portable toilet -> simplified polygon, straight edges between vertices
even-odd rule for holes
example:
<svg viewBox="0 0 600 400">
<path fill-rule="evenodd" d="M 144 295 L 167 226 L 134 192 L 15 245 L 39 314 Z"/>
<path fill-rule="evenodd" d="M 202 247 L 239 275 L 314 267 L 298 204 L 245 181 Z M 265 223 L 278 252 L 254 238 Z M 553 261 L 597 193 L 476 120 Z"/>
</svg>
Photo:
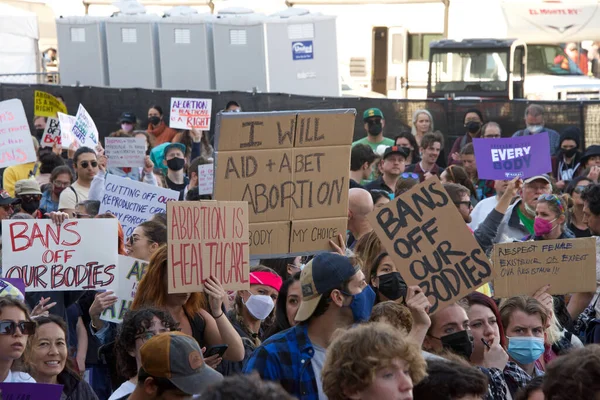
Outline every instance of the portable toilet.
<svg viewBox="0 0 600 400">
<path fill-rule="evenodd" d="M 185 10 L 180 8 L 178 13 L 165 13 L 165 17 L 158 23 L 158 29 L 160 56 L 160 65 L 162 80 L 162 88 L 170 90 L 215 90 L 215 84 L 213 40 L 212 23 L 216 17 L 211 14 L 198 14 L 196 10 L 185 6 Z"/>
<path fill-rule="evenodd" d="M 213 25 L 213 36 L 215 63 L 215 70 L 216 90 L 224 91 L 231 90 L 247 91 L 256 90 L 266 92 L 270 92 L 266 59 L 266 46 L 264 24 L 267 18 L 264 14 L 255 14 L 252 10 L 242 8 L 231 8 L 220 11 Z"/>
<path fill-rule="evenodd" d="M 59 70 L 62 85 L 110 86 L 109 76 L 105 31 L 105 17 L 77 16 L 61 17 L 56 20 L 58 47 L 58 54 L 60 59 Z"/>
<path fill-rule="evenodd" d="M 122 14 L 107 19 L 106 26 L 107 53 L 109 62 L 108 67 L 111 87 L 124 88 L 161 88 L 161 81 L 158 40 L 157 22 L 161 19 L 158 15 L 146 14 L 136 14 L 132 15 Z"/>
<path fill-rule="evenodd" d="M 269 72 L 269 91 L 302 95 L 329 96 L 340 96 L 341 86 L 338 63 L 335 16 L 328 16 L 317 13 L 313 14 L 306 10 L 294 8 L 290 8 L 269 17 L 266 24 L 267 67 Z"/>
</svg>

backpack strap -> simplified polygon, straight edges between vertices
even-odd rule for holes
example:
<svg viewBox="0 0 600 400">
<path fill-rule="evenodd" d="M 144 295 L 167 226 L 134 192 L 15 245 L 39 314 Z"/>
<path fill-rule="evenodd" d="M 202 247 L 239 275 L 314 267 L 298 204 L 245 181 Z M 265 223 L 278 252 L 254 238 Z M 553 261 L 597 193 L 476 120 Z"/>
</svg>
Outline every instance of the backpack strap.
<svg viewBox="0 0 600 400">
<path fill-rule="evenodd" d="M 75 195 L 76 202 L 75 205 L 79 204 L 78 195 L 75 189 L 71 186 L 69 186 L 69 189 L 72 190 Z"/>
</svg>

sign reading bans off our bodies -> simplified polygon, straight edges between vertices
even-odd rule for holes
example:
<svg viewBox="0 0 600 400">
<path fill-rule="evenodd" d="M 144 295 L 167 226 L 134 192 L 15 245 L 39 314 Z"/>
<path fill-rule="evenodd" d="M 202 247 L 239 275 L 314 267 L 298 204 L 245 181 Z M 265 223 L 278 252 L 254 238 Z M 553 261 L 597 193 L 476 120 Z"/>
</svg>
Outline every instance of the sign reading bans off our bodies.
<svg viewBox="0 0 600 400">
<path fill-rule="evenodd" d="M 219 200 L 241 200 L 249 203 L 250 251 L 253 257 L 308 253 L 329 249 L 328 240 L 346 231 L 348 198 L 349 162 L 356 110 L 352 109 L 319 111 L 294 111 L 263 113 L 220 113 L 217 118 L 216 154 L 214 188 L 214 197 Z"/>
<path fill-rule="evenodd" d="M 401 276 L 408 285 L 418 285 L 429 299 L 432 305 L 430 312 L 436 312 L 465 296 L 492 279 L 492 269 L 484 252 L 478 245 L 442 184 L 436 177 L 425 181 L 381 208 L 370 213 L 368 218 L 374 230 L 396 265 L 399 266 Z"/>
<path fill-rule="evenodd" d="M 202 291 L 206 280 L 210 277 L 218 279 L 226 290 L 241 290 L 249 288 L 249 254 L 248 231 L 248 203 L 238 201 L 192 201 L 188 202 L 167 202 L 168 254 L 168 293 L 186 293 Z"/>
<path fill-rule="evenodd" d="M 550 284 L 549 294 L 559 294 L 596 291 L 596 238 L 579 238 L 572 239 L 533 241 L 498 244 L 494 246 L 493 255 L 493 262 L 495 274 L 494 285 L 495 297 L 509 297 L 514 295 L 527 294 L 531 295 L 543 286 Z"/>
</svg>

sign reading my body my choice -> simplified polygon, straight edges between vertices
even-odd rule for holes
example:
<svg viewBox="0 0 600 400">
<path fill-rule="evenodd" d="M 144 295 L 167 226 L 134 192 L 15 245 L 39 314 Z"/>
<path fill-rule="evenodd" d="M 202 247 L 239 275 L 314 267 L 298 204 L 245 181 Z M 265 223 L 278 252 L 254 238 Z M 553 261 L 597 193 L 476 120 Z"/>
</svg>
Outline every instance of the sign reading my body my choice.
<svg viewBox="0 0 600 400">
<path fill-rule="evenodd" d="M 550 152 L 549 138 L 546 131 L 538 134 L 518 137 L 491 139 L 473 139 L 473 143 L 479 179 L 500 180 L 510 180 L 516 177 L 523 179 L 550 172 L 552 168 Z"/>
</svg>

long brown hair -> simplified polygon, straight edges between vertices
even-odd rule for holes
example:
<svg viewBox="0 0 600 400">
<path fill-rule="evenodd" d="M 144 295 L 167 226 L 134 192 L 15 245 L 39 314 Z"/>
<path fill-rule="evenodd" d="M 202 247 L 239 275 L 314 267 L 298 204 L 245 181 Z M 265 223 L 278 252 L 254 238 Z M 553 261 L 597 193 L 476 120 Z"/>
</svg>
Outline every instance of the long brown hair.
<svg viewBox="0 0 600 400">
<path fill-rule="evenodd" d="M 146 307 L 154 307 L 163 308 L 166 306 L 168 293 L 165 283 L 167 280 L 168 256 L 167 245 L 162 245 L 152 255 L 146 272 L 139 284 L 134 298 L 130 308 L 132 310 L 137 310 Z M 189 294 L 191 295 L 183 307 L 187 315 L 191 317 L 197 314 L 203 309 L 207 309 L 207 301 L 204 293 L 197 292 Z"/>
</svg>

